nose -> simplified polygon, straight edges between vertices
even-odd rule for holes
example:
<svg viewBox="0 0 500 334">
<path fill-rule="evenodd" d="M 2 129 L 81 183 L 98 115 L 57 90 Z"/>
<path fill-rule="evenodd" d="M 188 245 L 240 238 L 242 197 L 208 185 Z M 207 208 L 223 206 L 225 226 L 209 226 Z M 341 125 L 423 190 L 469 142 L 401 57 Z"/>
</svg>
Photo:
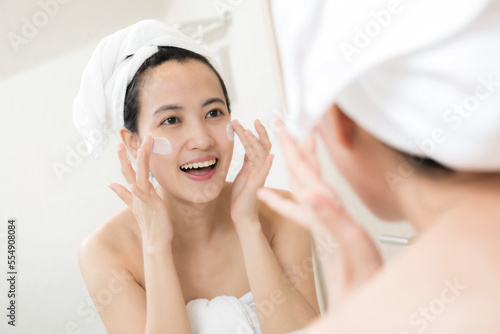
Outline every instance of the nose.
<svg viewBox="0 0 500 334">
<path fill-rule="evenodd" d="M 190 150 L 194 149 L 205 150 L 209 148 L 214 144 L 214 140 L 208 128 L 204 122 L 196 122 L 186 129 L 187 146 Z"/>
</svg>

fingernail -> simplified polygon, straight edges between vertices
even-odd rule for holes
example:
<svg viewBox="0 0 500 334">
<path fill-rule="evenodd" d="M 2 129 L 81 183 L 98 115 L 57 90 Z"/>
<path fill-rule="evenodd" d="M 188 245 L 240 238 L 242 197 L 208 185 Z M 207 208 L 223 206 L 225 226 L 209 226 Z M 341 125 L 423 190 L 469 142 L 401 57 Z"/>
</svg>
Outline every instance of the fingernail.
<svg viewBox="0 0 500 334">
<path fill-rule="evenodd" d="M 137 154 L 138 158 L 142 158 L 143 156 L 143 150 L 141 149 L 139 149 Z"/>
</svg>

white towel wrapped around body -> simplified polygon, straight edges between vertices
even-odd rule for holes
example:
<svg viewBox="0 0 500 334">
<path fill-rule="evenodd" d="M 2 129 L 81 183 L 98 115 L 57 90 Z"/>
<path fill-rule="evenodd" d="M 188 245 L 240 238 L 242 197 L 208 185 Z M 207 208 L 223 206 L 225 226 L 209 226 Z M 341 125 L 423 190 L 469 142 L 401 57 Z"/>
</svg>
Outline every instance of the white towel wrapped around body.
<svg viewBox="0 0 500 334">
<path fill-rule="evenodd" d="M 500 171 L 500 155 L 497 150 L 500 145 L 500 1 L 492 0 L 463 1 L 443 0 L 307 0 L 272 0 L 274 24 L 281 58 L 288 108 L 288 128 L 297 139 L 301 140 L 333 103 L 337 103 L 355 122 L 387 145 L 410 154 L 428 157 L 452 169 L 461 170 Z"/>
<path fill-rule="evenodd" d="M 256 308 L 253 299 L 252 291 L 239 298 L 231 296 L 218 296 L 211 300 L 205 299 L 196 299 L 189 302 L 186 305 L 193 334 L 261 334 Z"/>
</svg>

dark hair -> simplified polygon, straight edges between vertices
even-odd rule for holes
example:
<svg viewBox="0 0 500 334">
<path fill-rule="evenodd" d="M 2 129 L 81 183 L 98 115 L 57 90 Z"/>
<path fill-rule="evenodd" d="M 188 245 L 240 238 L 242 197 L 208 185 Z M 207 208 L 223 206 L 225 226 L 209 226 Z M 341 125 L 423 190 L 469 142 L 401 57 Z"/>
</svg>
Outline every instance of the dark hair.
<svg viewBox="0 0 500 334">
<path fill-rule="evenodd" d="M 454 174 L 455 170 L 449 168 L 432 159 L 415 155 L 410 154 L 397 150 L 396 151 L 404 157 L 404 159 L 410 163 L 419 172 L 423 175 L 427 177 L 439 177 Z"/>
<path fill-rule="evenodd" d="M 124 106 L 124 124 L 127 129 L 133 133 L 138 133 L 138 119 L 140 103 L 139 95 L 140 89 L 143 85 L 144 76 L 148 69 L 151 69 L 156 67 L 167 61 L 175 61 L 182 63 L 191 60 L 195 60 L 207 65 L 214 71 L 221 85 L 229 113 L 231 114 L 230 103 L 226 87 L 220 75 L 204 56 L 188 50 L 180 48 L 168 46 L 158 46 L 159 51 L 157 52 L 147 59 L 143 63 L 135 74 L 132 80 L 128 85 L 126 90 Z"/>
</svg>

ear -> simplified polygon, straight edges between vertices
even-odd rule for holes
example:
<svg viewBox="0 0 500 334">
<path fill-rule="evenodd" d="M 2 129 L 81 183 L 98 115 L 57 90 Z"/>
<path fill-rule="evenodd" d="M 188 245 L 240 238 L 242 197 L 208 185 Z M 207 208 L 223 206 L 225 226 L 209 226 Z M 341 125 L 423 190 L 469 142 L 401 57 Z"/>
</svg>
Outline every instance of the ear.
<svg viewBox="0 0 500 334">
<path fill-rule="evenodd" d="M 344 148 L 349 150 L 353 149 L 358 128 L 357 124 L 348 116 L 343 112 L 337 104 L 333 104 L 324 115 L 320 123 L 320 132 L 323 138 L 330 140 L 334 140 Z"/>
<path fill-rule="evenodd" d="M 137 151 L 141 146 L 141 144 L 140 139 L 138 135 L 134 134 L 129 130 L 124 127 L 123 126 L 120 130 L 120 136 L 122 139 L 122 141 L 125 145 L 131 154 L 133 155 L 134 159 L 137 159 Z"/>
</svg>

